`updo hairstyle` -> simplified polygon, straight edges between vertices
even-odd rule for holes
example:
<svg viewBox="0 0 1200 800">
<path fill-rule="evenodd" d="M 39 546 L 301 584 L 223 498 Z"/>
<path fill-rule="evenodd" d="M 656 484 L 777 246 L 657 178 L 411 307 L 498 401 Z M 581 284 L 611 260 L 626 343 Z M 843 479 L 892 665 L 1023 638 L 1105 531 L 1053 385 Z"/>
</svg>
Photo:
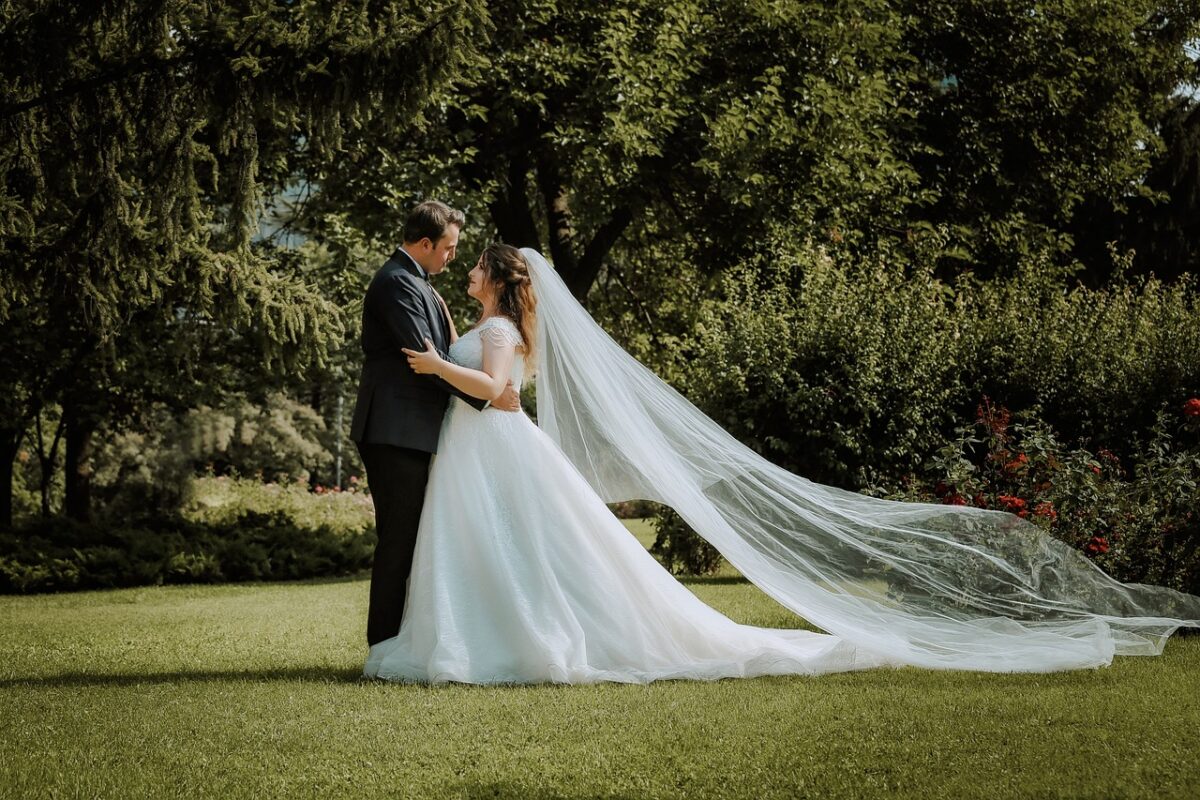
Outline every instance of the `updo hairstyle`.
<svg viewBox="0 0 1200 800">
<path fill-rule="evenodd" d="M 528 264 L 517 248 L 503 243 L 493 243 L 484 250 L 482 256 L 483 266 L 489 281 L 498 289 L 497 311 L 515 323 L 524 341 L 524 356 L 528 364 L 534 363 L 534 352 L 536 325 L 536 308 L 537 302 L 530 277 Z"/>
</svg>

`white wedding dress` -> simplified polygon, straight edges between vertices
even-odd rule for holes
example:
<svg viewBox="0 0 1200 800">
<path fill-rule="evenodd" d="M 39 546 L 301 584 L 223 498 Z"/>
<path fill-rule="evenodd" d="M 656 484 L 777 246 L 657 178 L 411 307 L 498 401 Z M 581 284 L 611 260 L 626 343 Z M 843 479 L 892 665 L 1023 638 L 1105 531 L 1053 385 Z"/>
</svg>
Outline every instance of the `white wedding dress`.
<svg viewBox="0 0 1200 800">
<path fill-rule="evenodd" d="M 525 414 L 489 409 L 478 412 L 454 397 L 444 421 L 438 451 L 431 468 L 400 634 L 372 647 L 364 672 L 369 677 L 436 683 L 587 683 L 606 681 L 639 683 L 668 678 L 709 679 L 781 674 L 814 674 L 878 666 L 885 662 L 836 637 L 802 630 L 782 630 L 739 625 L 702 602 L 655 560 L 612 513 L 554 443 Z M 506 318 L 492 317 L 461 337 L 449 350 L 454 362 L 480 370 L 485 337 L 502 338 L 519 346 L 517 327 Z M 512 369 L 513 386 L 521 387 L 525 363 L 518 354 Z"/>
<path fill-rule="evenodd" d="M 1118 655 L 1158 655 L 1175 629 L 1200 627 L 1200 598 L 1164 587 L 1117 582 L 1078 551 L 1016 515 L 972 507 L 887 501 L 814 483 L 774 465 L 740 443 L 627 353 L 596 324 L 539 252 L 523 249 L 537 298 L 537 426 L 521 412 L 477 411 L 452 399 L 429 481 L 399 635 L 372 647 L 364 671 L 367 676 L 426 682 L 590 682 L 822 673 L 887 665 L 1008 672 L 1041 672 L 1104 666 Z M 827 634 L 738 625 L 701 602 L 655 562 L 604 504 L 637 498 L 667 504 L 760 590 Z M 479 369 L 484 348 L 522 344 L 511 321 L 493 317 L 450 348 L 455 361 Z M 527 366 L 519 356 L 512 369 L 513 384 L 520 387 Z"/>
</svg>

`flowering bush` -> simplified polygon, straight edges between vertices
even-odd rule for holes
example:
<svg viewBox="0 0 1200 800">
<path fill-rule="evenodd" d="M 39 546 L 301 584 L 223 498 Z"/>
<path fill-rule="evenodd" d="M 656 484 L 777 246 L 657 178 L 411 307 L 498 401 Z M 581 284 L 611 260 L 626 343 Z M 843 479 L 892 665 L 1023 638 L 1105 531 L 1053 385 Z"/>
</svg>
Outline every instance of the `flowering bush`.
<svg viewBox="0 0 1200 800">
<path fill-rule="evenodd" d="M 984 398 L 977 408 L 974 423 L 958 428 L 956 439 L 938 452 L 928 465 L 925 477 L 909 477 L 890 490 L 872 490 L 894 499 L 913 500 L 1004 510 L 1029 520 L 1083 551 L 1105 570 L 1122 581 L 1162 584 L 1192 592 L 1200 589 L 1200 398 L 1188 399 L 1182 414 L 1161 412 L 1146 441 L 1130 443 L 1131 458 L 1123 460 L 1108 449 L 1065 448 L 1046 425 L 1031 414 L 1014 415 Z"/>
</svg>

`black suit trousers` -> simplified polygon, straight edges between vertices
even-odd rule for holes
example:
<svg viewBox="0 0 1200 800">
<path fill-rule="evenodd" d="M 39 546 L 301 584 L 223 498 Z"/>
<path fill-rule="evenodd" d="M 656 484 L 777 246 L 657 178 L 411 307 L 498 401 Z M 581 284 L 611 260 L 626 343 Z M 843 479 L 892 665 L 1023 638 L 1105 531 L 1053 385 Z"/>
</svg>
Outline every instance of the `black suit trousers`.
<svg viewBox="0 0 1200 800">
<path fill-rule="evenodd" d="M 431 458 L 429 453 L 391 445 L 359 442 L 357 446 L 366 471 L 374 507 L 378 540 L 375 551 L 370 590 L 367 629 L 368 646 L 397 635 L 401 624 L 405 601 L 407 580 L 410 575 Z"/>
</svg>

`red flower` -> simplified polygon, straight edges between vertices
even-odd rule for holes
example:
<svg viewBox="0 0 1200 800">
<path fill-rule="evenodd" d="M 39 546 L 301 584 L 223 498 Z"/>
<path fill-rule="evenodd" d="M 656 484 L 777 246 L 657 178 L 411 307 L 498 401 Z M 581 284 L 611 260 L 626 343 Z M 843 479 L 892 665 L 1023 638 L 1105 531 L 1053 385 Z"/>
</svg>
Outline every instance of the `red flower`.
<svg viewBox="0 0 1200 800">
<path fill-rule="evenodd" d="M 1200 417 L 1200 398 L 1190 398 L 1183 406 L 1183 412 L 1186 416 L 1195 417 Z"/>
<path fill-rule="evenodd" d="M 976 413 L 977 424 L 985 425 L 994 436 L 1002 437 L 1006 434 L 1010 421 L 1010 413 L 1004 406 L 996 407 L 992 405 L 990 398 L 984 396 L 981 403 L 977 406 Z"/>
<path fill-rule="evenodd" d="M 968 503 L 965 498 L 956 492 L 949 495 L 943 499 L 943 503 L 956 506 L 964 506 Z"/>
<path fill-rule="evenodd" d="M 988 506 L 986 498 L 984 494 L 981 492 L 977 493 L 973 499 L 975 506 L 982 508 L 987 508 Z"/>
<path fill-rule="evenodd" d="M 1000 495 L 998 499 L 1005 510 L 1014 512 L 1025 509 L 1027 504 L 1023 498 L 1007 495 Z"/>
<path fill-rule="evenodd" d="M 1016 457 L 1004 465 L 1005 471 L 1011 472 L 1015 472 L 1023 468 L 1027 465 L 1028 461 L 1027 455 L 1023 453 L 1019 453 Z"/>
<path fill-rule="evenodd" d="M 1057 513 L 1051 502 L 1047 501 L 1038 504 L 1033 512 L 1039 516 L 1045 517 L 1054 522 L 1057 518 Z"/>
<path fill-rule="evenodd" d="M 1017 516 L 1021 518 L 1027 518 L 1029 513 L 1027 509 L 1023 509 L 1017 512 Z"/>
<path fill-rule="evenodd" d="M 1092 555 L 1103 554 L 1108 552 L 1110 548 L 1109 542 L 1105 537 L 1096 535 L 1092 537 L 1085 546 L 1085 551 Z"/>
<path fill-rule="evenodd" d="M 1090 469 L 1094 474 L 1099 475 L 1101 474 L 1101 468 L 1097 465 L 1094 464 L 1089 466 Z"/>
</svg>

